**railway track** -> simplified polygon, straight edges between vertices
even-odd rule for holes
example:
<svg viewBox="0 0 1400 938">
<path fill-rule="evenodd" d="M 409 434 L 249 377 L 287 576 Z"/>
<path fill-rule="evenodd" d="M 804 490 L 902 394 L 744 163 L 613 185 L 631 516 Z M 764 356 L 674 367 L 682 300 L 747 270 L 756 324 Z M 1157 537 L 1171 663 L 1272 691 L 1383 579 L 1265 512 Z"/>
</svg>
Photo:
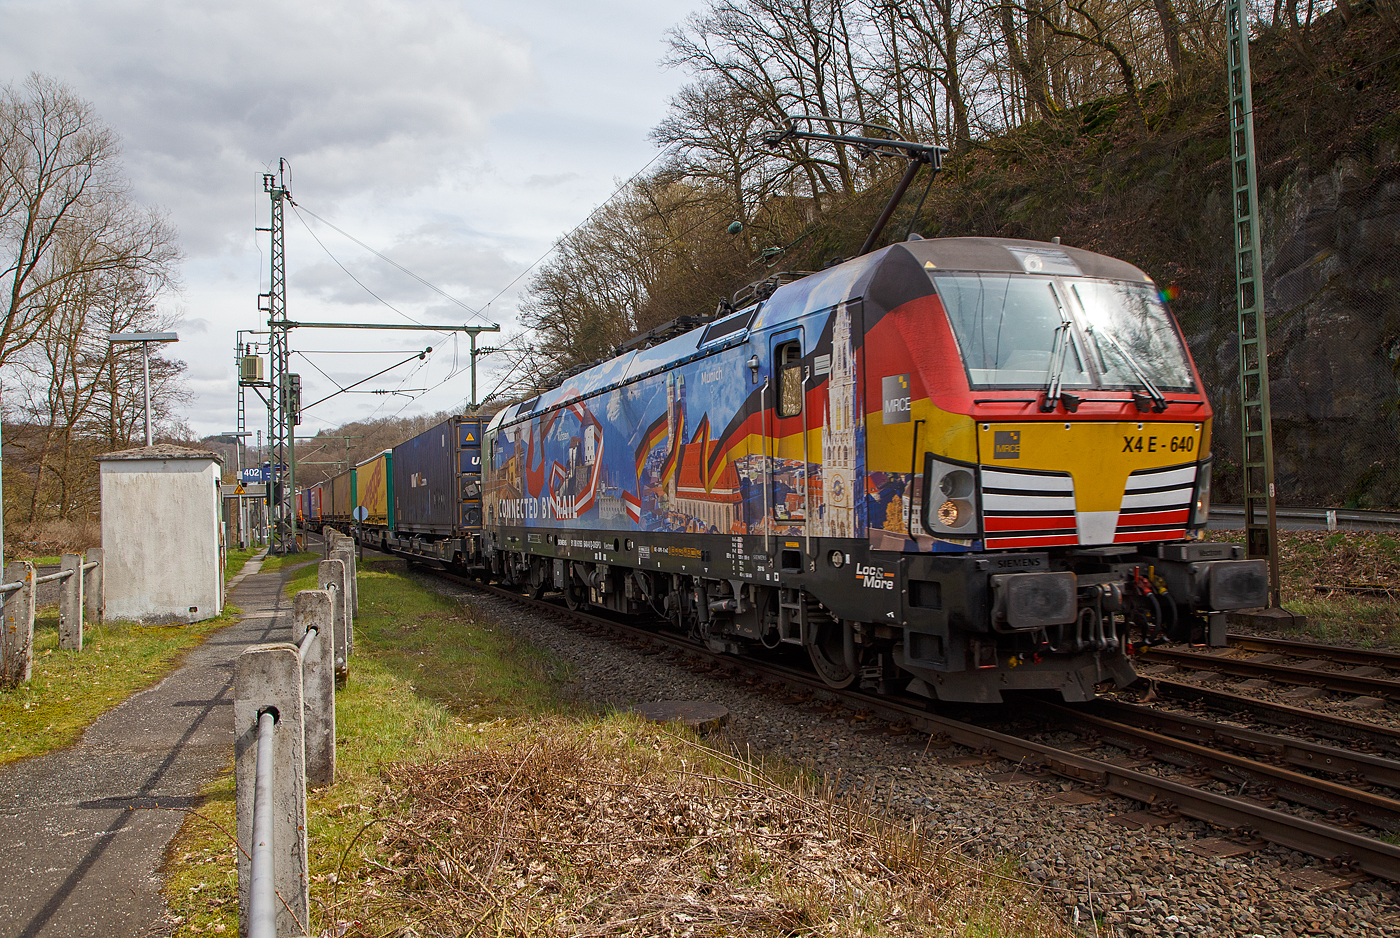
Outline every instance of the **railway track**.
<svg viewBox="0 0 1400 938">
<path fill-rule="evenodd" d="M 1391 734 L 1379 752 L 1366 752 L 1108 700 L 1082 708 L 1026 699 L 975 717 L 958 707 L 962 720 L 933 710 L 925 703 L 830 688 L 815 675 L 780 664 L 713 653 L 685 639 L 535 599 L 440 570 L 428 570 L 435 575 L 549 615 L 589 632 L 612 634 L 637 647 L 667 651 L 699 668 L 720 671 L 751 683 L 768 682 L 785 687 L 803 699 L 829 699 L 833 710 L 845 708 L 888 722 L 894 732 L 916 731 L 928 735 L 930 748 L 967 747 L 971 762 L 1001 759 L 1014 763 L 1015 773 L 1058 776 L 1087 787 L 1092 794 L 1109 793 L 1139 802 L 1147 809 L 1124 816 L 1124 823 L 1151 826 L 1182 815 L 1237 833 L 1236 840 L 1221 841 L 1223 852 L 1245 852 L 1266 841 L 1331 861 L 1343 870 L 1400 882 L 1400 849 L 1376 837 L 1400 832 L 1400 753 L 1400 734 Z M 1365 741 L 1360 727 L 1332 728 L 1330 738 L 1355 744 Z M 1035 739 L 1053 730 L 1073 734 L 1078 742 L 1065 747 Z"/>
<path fill-rule="evenodd" d="M 1400 759 L 1400 730 L 1383 725 L 1356 720 L 1192 684 L 1185 684 L 1162 678 L 1153 678 L 1149 697 L 1165 705 L 1177 705 L 1182 709 L 1199 712 L 1212 711 L 1234 724 L 1249 723 L 1282 729 L 1287 736 L 1332 741 L 1358 752 L 1381 754 L 1393 759 Z"/>
<path fill-rule="evenodd" d="M 1174 667 L 1180 670 L 1243 678 L 1366 697 L 1379 702 L 1400 698 L 1400 653 L 1344 648 L 1297 641 L 1230 635 L 1225 649 L 1201 649 L 1182 646 L 1145 648 L 1137 657 L 1140 662 Z"/>
</svg>

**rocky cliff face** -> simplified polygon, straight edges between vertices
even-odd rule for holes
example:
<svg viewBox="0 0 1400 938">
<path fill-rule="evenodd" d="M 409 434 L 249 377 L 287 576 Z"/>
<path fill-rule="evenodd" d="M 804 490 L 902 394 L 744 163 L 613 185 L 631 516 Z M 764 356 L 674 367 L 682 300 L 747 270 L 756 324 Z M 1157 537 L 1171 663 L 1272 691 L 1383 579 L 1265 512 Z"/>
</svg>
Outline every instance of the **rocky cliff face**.
<svg viewBox="0 0 1400 938">
<path fill-rule="evenodd" d="M 1278 496 L 1280 503 L 1385 508 L 1400 507 L 1400 371 L 1400 167 L 1392 140 L 1368 158 L 1346 153 L 1321 172 L 1301 165 L 1261 191 L 1266 295 L 1269 326 L 1271 396 Z M 1222 323 L 1192 340 L 1221 415 L 1215 434 L 1222 462 L 1237 462 L 1239 450 L 1237 363 L 1233 307 L 1222 303 Z M 1224 478 L 1226 492 L 1238 497 L 1238 485 Z"/>
</svg>

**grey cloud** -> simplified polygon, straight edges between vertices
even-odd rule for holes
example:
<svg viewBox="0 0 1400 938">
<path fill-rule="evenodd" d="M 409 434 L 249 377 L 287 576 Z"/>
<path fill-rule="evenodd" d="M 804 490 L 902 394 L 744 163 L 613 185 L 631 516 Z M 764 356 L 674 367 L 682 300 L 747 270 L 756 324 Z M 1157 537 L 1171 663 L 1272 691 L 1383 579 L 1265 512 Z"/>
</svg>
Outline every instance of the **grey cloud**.
<svg viewBox="0 0 1400 938">
<path fill-rule="evenodd" d="M 0 77 L 10 82 L 35 69 L 67 81 L 127 138 L 127 168 L 142 199 L 170 207 L 188 248 L 198 253 L 246 238 L 247 231 L 229 232 L 228 219 L 248 217 L 246 200 L 264 163 L 286 155 L 296 171 L 310 171 L 323 201 L 366 190 L 411 191 L 427 186 L 461 163 L 472 142 L 483 138 L 491 118 L 511 106 L 533 81 L 529 50 L 523 43 L 475 23 L 456 3 L 434 0 L 406 4 L 375 0 L 288 4 L 265 0 L 223 5 L 183 5 L 144 0 L 91 4 L 70 0 L 0 3 L 7 28 L 0 35 L 0 55 L 14 70 Z"/>
<path fill-rule="evenodd" d="M 507 256 L 499 243 L 483 243 L 479 237 L 468 236 L 442 223 L 422 227 L 381 252 L 396 262 L 474 309 L 488 301 L 519 272 L 520 262 Z M 321 259 L 295 268 L 289 274 L 289 286 L 318 294 L 327 301 L 353 305 L 378 302 L 364 291 L 366 287 L 399 309 L 426 304 L 440 307 L 456 321 L 469 313 L 460 307 L 445 301 L 439 294 L 361 248 L 323 230 L 317 234 L 336 259 L 365 286 L 361 287 L 314 244 L 310 244 Z"/>
<path fill-rule="evenodd" d="M 557 174 L 537 174 L 527 177 L 524 182 L 527 187 L 540 189 L 551 188 L 583 178 L 579 173 L 570 172 Z"/>
</svg>

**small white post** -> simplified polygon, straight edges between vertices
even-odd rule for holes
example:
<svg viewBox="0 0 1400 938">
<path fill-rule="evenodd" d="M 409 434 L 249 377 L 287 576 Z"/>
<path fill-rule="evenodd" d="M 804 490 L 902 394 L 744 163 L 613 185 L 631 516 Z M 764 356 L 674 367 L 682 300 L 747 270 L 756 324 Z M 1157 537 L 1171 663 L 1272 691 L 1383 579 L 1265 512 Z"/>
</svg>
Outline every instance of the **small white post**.
<svg viewBox="0 0 1400 938">
<path fill-rule="evenodd" d="M 76 553 L 63 553 L 61 557 L 61 571 L 70 575 L 60 581 L 59 626 L 59 647 L 63 649 L 81 651 L 83 647 L 83 556 Z"/>
<path fill-rule="evenodd" d="M 35 574 L 33 564 L 27 561 L 15 561 L 4 568 L 4 583 L 19 582 L 24 586 L 5 597 L 3 608 L 3 634 L 0 638 L 0 686 L 13 687 L 31 680 L 35 608 Z"/>
<path fill-rule="evenodd" d="M 250 910 L 255 796 L 258 753 L 258 721 L 263 712 L 271 710 L 277 715 L 272 754 L 275 768 L 272 829 L 274 873 L 274 887 L 279 898 L 276 909 L 276 934 L 281 935 L 308 935 L 309 917 L 309 882 L 306 839 L 305 760 L 301 666 L 298 648 L 288 642 L 251 645 L 236 658 L 234 675 L 235 769 L 240 929 L 245 932 Z"/>
<path fill-rule="evenodd" d="M 103 548 L 89 548 L 86 553 L 86 564 L 97 564 L 85 572 L 85 580 L 83 590 L 85 613 L 86 618 L 95 622 L 101 622 L 105 611 L 103 567 L 105 561 Z"/>
<path fill-rule="evenodd" d="M 333 784 L 335 777 L 335 699 L 334 692 L 335 670 L 332 594 L 326 590 L 302 590 L 293 599 L 293 641 L 300 647 L 310 629 L 316 629 L 317 635 L 301 662 L 303 691 L 305 703 L 306 765 L 307 783 L 314 788 Z"/>
</svg>

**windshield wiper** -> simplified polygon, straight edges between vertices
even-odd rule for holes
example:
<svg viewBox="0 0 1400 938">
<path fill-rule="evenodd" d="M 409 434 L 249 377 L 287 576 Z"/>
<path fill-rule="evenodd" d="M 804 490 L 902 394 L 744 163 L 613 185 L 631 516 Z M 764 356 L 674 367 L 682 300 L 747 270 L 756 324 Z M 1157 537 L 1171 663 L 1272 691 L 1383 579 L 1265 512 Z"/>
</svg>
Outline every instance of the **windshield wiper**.
<svg viewBox="0 0 1400 938">
<path fill-rule="evenodd" d="M 1050 358 L 1050 365 L 1045 396 L 1039 407 L 1040 411 L 1045 413 L 1054 412 L 1057 403 L 1062 403 L 1067 412 L 1076 412 L 1081 399 L 1075 395 L 1062 392 L 1063 373 L 1066 354 L 1071 340 L 1070 336 L 1071 322 L 1052 284 L 1047 284 L 1062 320 L 1061 324 L 1056 328 Z"/>
<path fill-rule="evenodd" d="M 1144 395 L 1133 391 L 1133 401 L 1140 413 L 1149 410 L 1157 414 L 1166 411 L 1168 404 L 1166 398 L 1150 379 L 1135 358 L 1110 334 L 1106 333 L 1101 335 L 1121 357 L 1137 378 L 1147 393 Z M 1090 325 L 1086 331 L 1097 341 L 1100 336 Z"/>
</svg>

